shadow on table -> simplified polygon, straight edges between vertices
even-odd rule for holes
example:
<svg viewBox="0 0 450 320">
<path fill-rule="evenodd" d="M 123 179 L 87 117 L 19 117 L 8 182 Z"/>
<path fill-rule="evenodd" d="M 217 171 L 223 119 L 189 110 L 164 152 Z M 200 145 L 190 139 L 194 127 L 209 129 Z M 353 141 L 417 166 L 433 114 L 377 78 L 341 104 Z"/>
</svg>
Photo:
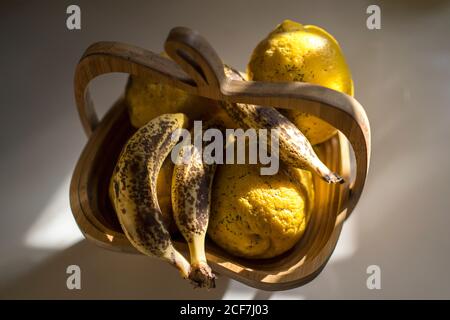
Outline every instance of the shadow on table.
<svg viewBox="0 0 450 320">
<path fill-rule="evenodd" d="M 193 290 L 191 285 L 180 277 L 177 271 L 158 259 L 137 255 L 118 253 L 99 248 L 84 240 L 63 251 L 52 256 L 23 276 L 16 279 L 0 292 L 0 298 L 17 299 L 37 298 L 42 299 L 174 299 L 221 299 L 227 289 L 229 280 L 220 276 L 217 282 L 217 288 L 213 290 Z M 72 264 L 79 265 L 81 269 L 81 290 L 68 290 L 66 284 L 67 276 L 66 271 L 67 267 Z"/>
</svg>

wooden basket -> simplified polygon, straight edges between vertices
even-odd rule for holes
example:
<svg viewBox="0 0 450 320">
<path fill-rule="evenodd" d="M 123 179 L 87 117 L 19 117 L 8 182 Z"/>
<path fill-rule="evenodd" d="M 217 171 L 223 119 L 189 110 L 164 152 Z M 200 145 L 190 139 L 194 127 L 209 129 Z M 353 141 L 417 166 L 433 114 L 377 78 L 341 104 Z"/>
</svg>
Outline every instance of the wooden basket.
<svg viewBox="0 0 450 320">
<path fill-rule="evenodd" d="M 225 76 L 222 62 L 208 42 L 197 33 L 189 29 L 180 27 L 172 29 L 165 43 L 165 49 L 173 61 L 141 48 L 116 42 L 101 42 L 93 44 L 86 50 L 77 66 L 75 74 L 75 96 L 80 119 L 89 139 L 78 161 L 72 177 L 70 189 L 70 202 L 75 219 L 84 236 L 101 247 L 118 251 L 138 253 L 124 235 L 108 197 L 108 185 L 115 163 L 124 144 L 134 131 L 130 123 L 125 102 L 120 98 L 99 123 L 87 87 L 91 80 L 100 75 L 113 72 L 123 72 L 138 76 L 151 77 L 157 81 L 176 87 L 190 93 L 213 99 L 300 110 L 319 117 L 338 129 L 340 133 L 317 148 L 318 155 L 330 169 L 341 174 L 347 182 L 341 185 L 328 185 L 314 175 L 316 198 L 315 208 L 305 234 L 296 246 L 279 257 L 261 260 L 249 260 L 235 257 L 227 253 L 210 241 L 206 245 L 208 261 L 215 272 L 228 276 L 250 286 L 267 290 L 284 290 L 302 285 L 310 281 L 322 270 L 332 253 L 339 237 L 344 221 L 353 210 L 362 192 L 369 164 L 370 148 L 370 131 L 369 122 L 362 106 L 352 97 L 321 86 L 297 82 L 285 83 L 247 82 L 231 80 Z M 181 238 L 174 239 L 175 245 L 183 254 L 188 255 L 188 247 Z M 351 161 L 351 148 L 353 149 L 355 162 Z"/>
</svg>

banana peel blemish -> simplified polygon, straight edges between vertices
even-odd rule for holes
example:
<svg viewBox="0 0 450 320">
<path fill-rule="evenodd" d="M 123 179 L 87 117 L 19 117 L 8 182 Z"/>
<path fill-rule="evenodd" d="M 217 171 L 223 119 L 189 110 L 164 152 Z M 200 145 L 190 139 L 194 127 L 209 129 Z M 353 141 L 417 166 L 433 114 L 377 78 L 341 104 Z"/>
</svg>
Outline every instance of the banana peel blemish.
<svg viewBox="0 0 450 320">
<path fill-rule="evenodd" d="M 202 155 L 202 161 L 206 164 L 261 164 L 260 171 L 260 175 L 273 175 L 277 173 L 279 169 L 279 137 L 280 133 L 277 128 L 267 129 L 258 129 L 250 128 L 244 131 L 242 128 L 232 129 L 226 129 L 224 138 L 222 131 L 215 128 L 209 128 L 204 131 L 202 121 L 194 121 L 194 128 L 192 132 L 183 128 L 178 129 L 172 135 L 178 142 L 172 150 L 171 155 L 171 159 L 177 166 L 181 162 L 188 165 L 194 151 Z M 186 149 L 181 158 L 179 155 L 182 149 Z M 194 148 L 191 148 L 192 139 Z"/>
</svg>

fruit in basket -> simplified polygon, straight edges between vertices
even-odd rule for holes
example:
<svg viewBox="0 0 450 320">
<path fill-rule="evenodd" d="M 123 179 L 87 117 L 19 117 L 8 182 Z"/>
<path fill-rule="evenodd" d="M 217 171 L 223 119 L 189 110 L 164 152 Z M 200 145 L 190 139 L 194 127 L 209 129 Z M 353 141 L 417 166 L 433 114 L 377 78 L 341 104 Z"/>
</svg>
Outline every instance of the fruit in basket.
<svg viewBox="0 0 450 320">
<path fill-rule="evenodd" d="M 261 176 L 257 165 L 222 165 L 217 168 L 214 182 L 210 220 L 209 235 L 218 245 L 234 255 L 249 258 L 269 258 L 274 257 L 285 252 L 294 246 L 304 233 L 312 210 L 314 199 L 314 191 L 311 173 L 307 171 L 295 169 L 291 172 L 284 170 L 275 175 L 269 176 Z"/>
<path fill-rule="evenodd" d="M 290 20 L 286 20 L 279 25 L 263 40 L 256 46 L 251 57 L 247 70 L 249 80 L 278 82 L 283 81 L 298 81 L 318 84 L 353 96 L 353 83 L 350 71 L 338 42 L 334 37 L 319 27 L 311 25 L 303 25 Z M 317 117 L 293 110 L 282 111 L 304 134 L 313 145 L 326 141 L 336 133 L 336 129 Z"/>
<path fill-rule="evenodd" d="M 279 155 L 281 160 L 286 164 L 296 168 L 308 169 L 317 174 L 325 181 L 329 183 L 342 183 L 343 179 L 337 174 L 329 170 L 319 158 L 308 140 L 299 129 L 276 109 L 272 107 L 265 107 L 248 104 L 220 102 L 221 104 L 231 118 L 243 128 L 268 129 L 274 129 L 278 130 L 279 148 Z M 226 66 L 225 72 L 228 77 L 234 80 L 244 80 L 238 72 Z"/>
<path fill-rule="evenodd" d="M 191 269 L 189 278 L 196 286 L 210 288 L 215 287 L 215 277 L 207 262 L 205 251 L 205 240 L 206 232 L 208 227 L 211 195 L 211 188 L 216 166 L 216 164 L 208 164 L 203 162 L 202 155 L 193 144 L 180 149 L 173 173 L 172 190 L 172 200 L 174 217 L 177 224 L 178 228 L 188 244 L 190 253 Z"/>
<path fill-rule="evenodd" d="M 122 151 L 113 173 L 114 207 L 123 230 L 125 234 L 134 247 L 145 255 L 156 256 L 170 263 L 176 267 L 184 278 L 188 278 L 190 271 L 190 266 L 187 260 L 173 246 L 170 234 L 164 224 L 160 207 L 158 203 L 156 186 L 159 172 L 163 163 L 176 143 L 181 133 L 178 129 L 188 127 L 188 118 L 183 114 L 177 114 L 166 114 L 155 118 L 139 129 L 128 141 Z"/>
<path fill-rule="evenodd" d="M 179 269 L 182 276 L 191 280 L 195 286 L 210 288 L 215 286 L 215 277 L 206 260 L 205 247 L 205 233 L 222 248 L 237 256 L 254 259 L 272 258 L 286 252 L 296 244 L 305 232 L 314 205 L 314 188 L 311 172 L 299 168 L 309 169 L 330 183 L 342 182 L 342 178 L 327 168 L 317 156 L 308 138 L 317 144 L 335 133 L 335 129 L 324 123 L 317 122 L 314 117 L 291 111 L 279 111 L 274 108 L 239 103 L 215 102 L 145 78 L 130 77 L 125 96 L 132 125 L 139 129 L 127 143 L 122 152 L 112 179 L 111 198 L 123 229 L 131 243 L 142 253 L 159 257 L 167 261 Z M 320 52 L 340 49 L 335 40 L 315 27 L 304 26 L 286 20 L 255 49 L 247 71 L 251 79 L 269 81 L 310 81 L 331 87 L 340 81 L 337 74 L 345 78 L 344 60 L 339 61 L 339 52 Z M 192 125 L 182 113 L 192 120 L 217 120 L 229 128 L 279 129 L 281 169 L 276 175 L 260 175 L 260 165 L 227 164 L 216 167 L 202 162 L 201 155 L 191 152 L 187 162 L 177 163 L 175 168 L 167 156 L 176 143 L 171 136 L 176 128 L 186 128 Z M 190 263 L 174 248 L 169 230 L 172 213 L 179 230 L 188 243 L 190 254 Z M 244 77 L 230 67 L 224 67 L 227 77 L 245 82 Z M 184 157 L 186 150 L 195 151 L 194 147 L 190 144 L 188 149 L 180 149 L 179 158 Z M 332 72 L 322 74 L 325 61 Z M 309 45 L 308 50 L 300 51 L 303 41 Z M 266 58 L 269 51 L 276 57 Z M 293 65 L 298 59 L 303 62 L 299 65 Z M 352 89 L 351 78 L 348 72 L 348 79 Z M 291 35 L 296 40 L 287 41 Z M 326 47 L 321 49 L 320 40 Z M 290 50 L 282 50 L 284 45 Z M 304 40 L 309 36 L 313 40 Z"/>
</svg>

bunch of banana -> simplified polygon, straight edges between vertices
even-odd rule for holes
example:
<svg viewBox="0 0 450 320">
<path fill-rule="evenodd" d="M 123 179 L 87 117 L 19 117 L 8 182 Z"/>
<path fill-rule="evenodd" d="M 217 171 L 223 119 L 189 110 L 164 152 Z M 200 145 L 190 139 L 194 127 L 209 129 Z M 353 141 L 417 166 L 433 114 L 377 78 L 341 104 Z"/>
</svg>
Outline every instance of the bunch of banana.
<svg viewBox="0 0 450 320">
<path fill-rule="evenodd" d="M 175 220 L 180 231 L 189 245 L 191 260 L 190 264 L 180 252 L 175 249 L 172 243 L 171 236 L 163 219 L 157 196 L 157 180 L 162 164 L 178 141 L 182 132 L 176 129 L 186 128 L 188 124 L 187 117 L 183 114 L 164 114 L 155 118 L 139 129 L 129 140 L 122 151 L 117 164 L 111 181 L 113 193 L 112 200 L 121 225 L 127 237 L 136 249 L 146 255 L 159 257 L 175 266 L 180 272 L 183 277 L 189 279 L 197 287 L 215 288 L 215 277 L 207 263 L 204 245 L 209 216 L 209 210 L 211 195 L 211 187 L 215 170 L 215 164 L 208 164 L 202 162 L 202 156 L 193 145 L 185 146 L 180 149 L 173 174 L 172 191 L 172 203 Z"/>
</svg>

